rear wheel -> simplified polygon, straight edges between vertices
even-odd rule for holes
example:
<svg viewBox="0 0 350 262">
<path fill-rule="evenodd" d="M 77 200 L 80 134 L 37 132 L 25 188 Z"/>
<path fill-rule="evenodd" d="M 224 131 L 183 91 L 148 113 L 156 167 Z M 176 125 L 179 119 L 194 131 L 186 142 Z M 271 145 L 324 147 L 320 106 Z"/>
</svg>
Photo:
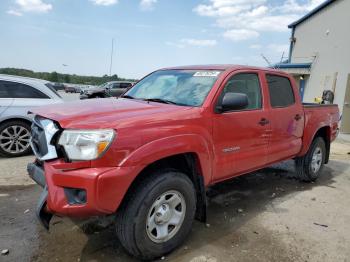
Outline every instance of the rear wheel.
<svg viewBox="0 0 350 262">
<path fill-rule="evenodd" d="M 308 182 L 315 181 L 319 176 L 322 171 L 325 162 L 326 152 L 326 147 L 324 139 L 320 137 L 316 137 L 312 143 L 310 147 L 308 152 L 302 157 L 298 157 L 296 160 L 296 165 L 298 177 L 301 181 Z"/>
<path fill-rule="evenodd" d="M 29 140 L 30 140 L 30 126 L 27 122 L 16 120 L 7 122 L 0 124 L 0 155 L 6 157 L 16 157 L 26 155 L 30 153 L 31 151 Z"/>
<path fill-rule="evenodd" d="M 118 237 L 123 247 L 131 254 L 141 259 L 150 260 L 160 257 L 176 248 L 185 240 L 191 229 L 194 218 L 196 206 L 196 196 L 194 187 L 191 181 L 185 174 L 172 170 L 163 170 L 153 174 L 143 181 L 129 196 L 117 214 L 116 228 Z"/>
</svg>

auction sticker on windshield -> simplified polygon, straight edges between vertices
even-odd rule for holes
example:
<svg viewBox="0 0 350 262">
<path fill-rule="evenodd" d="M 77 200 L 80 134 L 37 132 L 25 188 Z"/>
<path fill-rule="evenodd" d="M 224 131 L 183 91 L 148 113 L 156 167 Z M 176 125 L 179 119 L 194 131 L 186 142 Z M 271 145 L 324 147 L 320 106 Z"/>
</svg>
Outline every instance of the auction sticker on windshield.
<svg viewBox="0 0 350 262">
<path fill-rule="evenodd" d="M 220 71 L 199 71 L 193 74 L 195 75 L 192 76 L 197 77 L 217 77 L 220 73 Z"/>
</svg>

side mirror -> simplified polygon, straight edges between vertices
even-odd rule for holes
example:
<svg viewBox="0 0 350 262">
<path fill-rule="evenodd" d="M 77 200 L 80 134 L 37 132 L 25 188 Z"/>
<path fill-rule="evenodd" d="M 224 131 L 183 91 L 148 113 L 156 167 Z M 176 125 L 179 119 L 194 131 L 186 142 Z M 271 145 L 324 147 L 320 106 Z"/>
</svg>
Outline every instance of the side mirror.
<svg viewBox="0 0 350 262">
<path fill-rule="evenodd" d="M 230 93 L 230 92 L 225 94 L 222 100 L 221 106 L 219 106 L 218 111 L 220 112 L 224 112 L 228 111 L 245 109 L 248 105 L 249 104 L 247 95 L 242 93 Z"/>
</svg>

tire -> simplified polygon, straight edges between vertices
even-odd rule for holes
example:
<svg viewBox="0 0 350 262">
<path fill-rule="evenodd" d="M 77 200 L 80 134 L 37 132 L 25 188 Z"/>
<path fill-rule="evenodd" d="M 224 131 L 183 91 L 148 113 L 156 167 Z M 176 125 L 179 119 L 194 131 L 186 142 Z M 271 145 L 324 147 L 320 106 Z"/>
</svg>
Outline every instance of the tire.
<svg viewBox="0 0 350 262">
<path fill-rule="evenodd" d="M 186 175 L 175 170 L 169 169 L 157 171 L 153 173 L 145 179 L 130 193 L 117 213 L 116 222 L 116 232 L 121 244 L 129 254 L 143 260 L 152 260 L 160 257 L 170 252 L 183 243 L 191 230 L 196 208 L 196 193 L 192 182 Z M 171 224 L 174 220 L 178 221 L 177 227 Z M 178 204 L 173 203 L 178 203 L 179 199 L 183 201 Z M 176 209 L 171 209 L 173 205 Z M 161 237 L 162 233 L 165 237 Z"/>
<path fill-rule="evenodd" d="M 312 182 L 316 180 L 320 175 L 324 166 L 326 154 L 326 147 L 324 139 L 320 137 L 316 137 L 313 141 L 307 153 L 302 157 L 296 158 L 296 168 L 298 177 L 300 181 L 307 182 Z"/>
<path fill-rule="evenodd" d="M 29 143 L 30 135 L 30 131 L 31 129 L 29 124 L 23 121 L 17 120 L 13 120 L 0 124 L 0 155 L 4 157 L 17 157 L 27 155 L 31 152 L 31 148 Z"/>
</svg>

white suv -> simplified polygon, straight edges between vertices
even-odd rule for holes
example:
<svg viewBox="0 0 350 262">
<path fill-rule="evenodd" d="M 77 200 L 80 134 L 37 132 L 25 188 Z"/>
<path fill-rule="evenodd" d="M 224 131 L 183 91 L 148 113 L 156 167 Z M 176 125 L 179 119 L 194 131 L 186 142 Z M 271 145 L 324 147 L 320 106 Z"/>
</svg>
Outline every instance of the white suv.
<svg viewBox="0 0 350 262">
<path fill-rule="evenodd" d="M 33 107 L 56 103 L 61 103 L 64 101 L 48 81 L 24 77 L 5 75 L 0 74 L 0 156 L 9 157 L 15 157 L 25 155 L 31 152 L 29 143 L 30 137 L 30 128 L 32 119 L 28 114 L 28 110 Z"/>
</svg>

